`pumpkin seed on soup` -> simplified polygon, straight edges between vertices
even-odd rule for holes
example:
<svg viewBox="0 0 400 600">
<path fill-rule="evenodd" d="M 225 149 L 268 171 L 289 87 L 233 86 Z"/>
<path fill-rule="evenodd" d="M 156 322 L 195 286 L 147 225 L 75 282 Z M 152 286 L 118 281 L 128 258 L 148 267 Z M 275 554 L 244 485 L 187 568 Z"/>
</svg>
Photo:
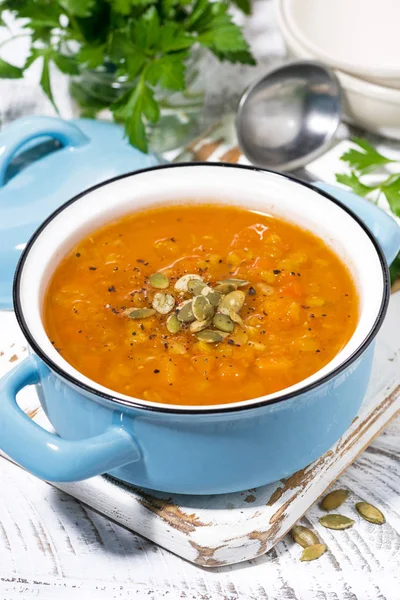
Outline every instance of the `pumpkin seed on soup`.
<svg viewBox="0 0 400 600">
<path fill-rule="evenodd" d="M 150 317 L 154 315 L 155 315 L 156 311 L 154 309 L 144 308 L 139 308 L 135 309 L 132 309 L 129 313 L 129 318 L 136 319 L 142 319 Z"/>
<path fill-rule="evenodd" d="M 323 510 L 328 511 L 334 510 L 341 506 L 345 502 L 348 497 L 350 493 L 348 490 L 342 489 L 337 489 L 327 494 L 321 501 L 320 506 Z"/>
<path fill-rule="evenodd" d="M 337 514 L 329 514 L 320 518 L 319 521 L 321 525 L 329 529 L 338 530 L 343 530 L 352 527 L 355 521 L 343 515 Z"/>
<path fill-rule="evenodd" d="M 234 312 L 239 313 L 243 306 L 245 300 L 246 294 L 242 291 L 236 290 L 227 294 L 221 301 L 218 306 L 218 311 L 228 315 L 231 308 Z"/>
<path fill-rule="evenodd" d="M 159 292 L 154 295 L 152 304 L 153 308 L 159 313 L 164 315 L 169 313 L 174 307 L 175 303 L 175 299 L 172 295 Z"/>
<path fill-rule="evenodd" d="M 232 321 L 237 324 L 244 328 L 245 328 L 245 324 L 243 320 L 238 313 L 237 313 L 232 309 L 230 309 L 229 312 L 229 316 Z"/>
<path fill-rule="evenodd" d="M 213 321 L 213 325 L 219 330 L 229 333 L 233 331 L 234 329 L 234 323 L 231 318 L 227 315 L 220 313 L 218 313 L 214 315 Z"/>
<path fill-rule="evenodd" d="M 209 286 L 205 286 L 201 291 L 201 294 L 207 298 L 211 305 L 215 307 L 218 306 L 221 299 L 221 295 Z"/>
<path fill-rule="evenodd" d="M 301 561 L 311 561 L 319 558 L 326 552 L 327 548 L 328 547 L 324 544 L 318 543 L 319 544 L 312 545 L 305 548 L 300 558 Z"/>
<path fill-rule="evenodd" d="M 385 524 L 386 520 L 383 514 L 379 509 L 372 505 L 366 502 L 359 502 L 354 505 L 359 515 L 365 520 L 371 523 L 380 525 Z"/>
<path fill-rule="evenodd" d="M 179 305 L 178 308 L 177 317 L 181 322 L 185 323 L 189 323 L 195 320 L 196 320 L 192 308 L 193 302 L 192 300 L 188 300 Z"/>
<path fill-rule="evenodd" d="M 214 310 L 207 297 L 202 295 L 198 295 L 193 299 L 192 304 L 192 309 L 194 316 L 196 320 L 201 321 L 208 319 L 213 316 Z"/>
<path fill-rule="evenodd" d="M 290 531 L 292 539 L 299 544 L 304 548 L 318 544 L 319 544 L 319 540 L 315 533 L 309 529 L 305 527 L 300 525 L 296 525 Z"/>
<path fill-rule="evenodd" d="M 211 322 L 211 318 L 205 320 L 192 322 L 189 327 L 191 333 L 197 333 L 201 331 L 209 326 Z"/>
<path fill-rule="evenodd" d="M 152 274 L 149 279 L 149 282 L 152 287 L 158 289 L 164 289 L 168 288 L 169 284 L 169 280 L 167 276 L 163 273 L 158 273 Z"/>
<path fill-rule="evenodd" d="M 206 330 L 201 331 L 196 334 L 196 338 L 201 341 L 203 341 L 209 343 L 218 343 L 223 341 L 228 334 L 223 332 L 208 329 L 204 329 Z"/>
<path fill-rule="evenodd" d="M 219 283 L 217 284 L 223 285 L 225 284 L 234 286 L 235 289 L 248 285 L 250 282 L 246 280 L 234 278 L 228 278 L 217 282 Z"/>
<path fill-rule="evenodd" d="M 188 290 L 188 283 L 193 280 L 196 280 L 203 281 L 202 277 L 196 274 L 186 274 L 178 279 L 175 284 L 174 288 L 178 291 L 183 292 L 187 292 Z"/>
<path fill-rule="evenodd" d="M 188 292 L 192 293 L 193 295 L 197 295 L 201 293 L 202 289 L 205 287 L 207 287 L 205 283 L 202 281 L 198 279 L 192 279 L 188 281 L 187 288 Z"/>
<path fill-rule="evenodd" d="M 167 320 L 166 325 L 167 328 L 170 333 L 174 334 L 178 333 L 182 326 L 181 322 L 179 320 L 175 314 L 173 314 L 169 316 Z"/>
<path fill-rule="evenodd" d="M 216 286 L 215 286 L 214 290 L 220 294 L 221 295 L 225 295 L 235 290 L 236 288 L 233 284 L 229 283 L 221 283 Z"/>
</svg>

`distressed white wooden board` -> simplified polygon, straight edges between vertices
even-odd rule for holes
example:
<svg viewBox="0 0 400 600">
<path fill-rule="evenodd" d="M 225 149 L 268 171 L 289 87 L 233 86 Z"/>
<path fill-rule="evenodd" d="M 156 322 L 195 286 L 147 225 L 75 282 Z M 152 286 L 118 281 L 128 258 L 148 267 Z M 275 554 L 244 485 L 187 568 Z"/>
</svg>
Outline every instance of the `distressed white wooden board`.
<svg viewBox="0 0 400 600">
<path fill-rule="evenodd" d="M 298 563 L 300 551 L 287 537 L 266 555 L 246 562 L 242 571 L 239 566 L 213 568 L 207 572 L 189 564 L 112 522 L 76 500 L 40 481 L 5 459 L 0 460 L 0 599 L 9 600 L 18 588 L 26 598 L 36 597 L 39 588 L 41 598 L 65 597 L 75 589 L 73 598 L 90 597 L 90 589 L 96 597 L 114 598 L 147 597 L 159 598 L 174 590 L 195 598 L 230 598 L 314 598 L 322 591 L 332 590 L 332 597 L 354 599 L 399 598 L 393 591 L 400 562 L 397 554 L 400 543 L 400 477 L 399 454 L 400 427 L 394 426 L 374 443 L 341 478 L 340 483 L 355 493 L 343 512 L 354 517 L 353 502 L 363 497 L 382 507 L 388 520 L 384 528 L 374 527 L 356 518 L 356 526 L 347 532 L 329 532 L 318 525 L 319 508 L 315 506 L 307 513 L 306 521 L 329 546 L 329 553 L 317 562 L 307 565 Z M 214 497 L 175 497 L 171 504 L 163 494 L 143 494 L 100 477 L 78 484 L 61 486 L 72 494 L 119 522 L 190 560 L 210 565 L 247 559 L 267 550 L 289 529 L 362 448 L 400 407 L 397 393 L 391 394 L 398 387 L 400 344 L 397 340 L 400 322 L 400 294 L 394 294 L 387 319 L 378 340 L 375 366 L 367 403 L 350 430 L 355 431 L 364 423 L 376 418 L 369 428 L 359 430 L 360 436 L 347 452 L 344 438 L 337 446 L 342 449 L 284 483 L 236 494 Z M 4 372 L 24 356 L 26 350 L 11 313 L 0 313 L 1 347 L 0 372 Z M 31 411 L 37 408 L 35 394 L 26 393 L 21 403 Z M 271 496 L 278 487 L 283 488 L 283 494 L 272 503 Z M 313 596 L 304 595 L 306 590 L 314 589 Z M 115 581 L 121 582 L 123 593 Z"/>
</svg>

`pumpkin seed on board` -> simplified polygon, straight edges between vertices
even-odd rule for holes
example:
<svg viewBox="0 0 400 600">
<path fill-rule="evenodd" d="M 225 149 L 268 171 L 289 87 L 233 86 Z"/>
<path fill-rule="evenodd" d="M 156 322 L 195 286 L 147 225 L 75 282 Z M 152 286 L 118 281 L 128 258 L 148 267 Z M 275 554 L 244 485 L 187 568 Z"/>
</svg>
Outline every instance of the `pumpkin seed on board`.
<svg viewBox="0 0 400 600">
<path fill-rule="evenodd" d="M 144 308 L 136 308 L 138 309 L 133 309 L 130 311 L 128 316 L 133 319 L 142 319 L 150 317 L 156 314 L 156 312 L 154 309 Z"/>
<path fill-rule="evenodd" d="M 229 315 L 231 308 L 234 312 L 239 313 L 244 303 L 246 295 L 243 291 L 237 290 L 229 293 L 223 298 L 219 304 L 218 309 L 219 312 Z"/>
<path fill-rule="evenodd" d="M 188 292 L 192 293 L 192 294 L 196 295 L 200 294 L 203 288 L 207 287 L 205 283 L 199 279 L 190 279 L 188 282 L 187 286 Z"/>
<path fill-rule="evenodd" d="M 181 322 L 179 320 L 175 314 L 173 314 L 168 317 L 166 324 L 167 329 L 170 333 L 174 334 L 178 333 L 182 326 Z"/>
<path fill-rule="evenodd" d="M 203 341 L 209 343 L 218 343 L 223 341 L 228 334 L 220 331 L 210 330 L 211 329 L 206 329 L 201 331 L 196 334 L 196 338 L 201 341 Z"/>
<path fill-rule="evenodd" d="M 201 294 L 206 297 L 212 306 L 217 307 L 221 299 L 221 295 L 212 288 L 210 286 L 206 286 L 201 290 Z"/>
<path fill-rule="evenodd" d="M 154 296 L 152 304 L 154 310 L 155 310 L 159 313 L 164 315 L 169 313 L 174 308 L 175 304 L 175 299 L 172 295 L 163 293 L 158 291 Z"/>
<path fill-rule="evenodd" d="M 191 333 L 197 333 L 201 331 L 209 326 L 211 322 L 211 318 L 208 319 L 200 321 L 195 321 L 190 324 L 189 328 Z"/>
<path fill-rule="evenodd" d="M 176 282 L 174 287 L 176 291 L 185 292 L 189 291 L 188 290 L 188 285 L 189 281 L 196 280 L 203 281 L 203 280 L 199 275 L 195 274 L 186 274 L 178 279 Z"/>
<path fill-rule="evenodd" d="M 314 545 L 309 546 L 304 549 L 300 558 L 301 561 L 311 561 L 320 558 L 326 551 L 328 547 L 324 544 L 319 543 Z"/>
<path fill-rule="evenodd" d="M 199 296 L 195 296 L 192 302 L 192 309 L 195 319 L 199 321 L 203 321 L 207 319 L 211 318 L 214 313 L 214 308 L 210 303 L 207 297 L 202 295 L 197 295 Z"/>
<path fill-rule="evenodd" d="M 343 515 L 337 514 L 329 514 L 320 518 L 319 521 L 321 525 L 329 529 L 338 530 L 343 530 L 352 527 L 355 521 Z"/>
<path fill-rule="evenodd" d="M 303 526 L 297 525 L 291 529 L 290 533 L 293 540 L 304 548 L 315 545 L 320 543 L 318 538 L 316 534 L 309 529 Z"/>
<path fill-rule="evenodd" d="M 150 276 L 149 281 L 150 285 L 154 288 L 159 289 L 165 289 L 169 287 L 169 280 L 167 276 L 163 273 L 155 273 Z"/>
<path fill-rule="evenodd" d="M 366 502 L 359 502 L 354 505 L 359 515 L 365 520 L 371 523 L 376 524 L 383 525 L 386 521 L 385 517 L 379 509 L 372 505 Z"/>
<path fill-rule="evenodd" d="M 180 322 L 189 323 L 196 320 L 194 315 L 193 312 L 192 306 L 193 302 L 192 300 L 187 300 L 178 306 L 177 318 L 178 318 Z"/>
<path fill-rule="evenodd" d="M 237 324 L 244 328 L 246 327 L 244 322 L 243 320 L 238 313 L 237 313 L 232 309 L 230 309 L 229 312 L 229 316 L 232 321 Z"/>
<path fill-rule="evenodd" d="M 350 493 L 348 490 L 342 489 L 337 489 L 327 494 L 322 500 L 320 506 L 323 510 L 328 511 L 335 510 L 345 502 L 348 497 Z"/>
<path fill-rule="evenodd" d="M 250 282 L 246 280 L 234 278 L 228 278 L 217 282 L 221 285 L 225 284 L 229 285 L 233 285 L 235 289 L 248 285 Z"/>
<path fill-rule="evenodd" d="M 220 313 L 218 313 L 214 315 L 213 321 L 213 325 L 219 330 L 230 333 L 234 330 L 234 323 L 231 318 L 227 315 Z"/>
</svg>

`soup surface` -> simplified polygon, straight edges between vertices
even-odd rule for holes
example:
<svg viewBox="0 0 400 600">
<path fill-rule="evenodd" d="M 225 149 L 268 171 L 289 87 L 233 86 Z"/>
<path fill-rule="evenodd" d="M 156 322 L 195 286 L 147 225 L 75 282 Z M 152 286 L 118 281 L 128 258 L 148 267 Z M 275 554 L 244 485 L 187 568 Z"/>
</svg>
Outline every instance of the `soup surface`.
<svg viewBox="0 0 400 600">
<path fill-rule="evenodd" d="M 108 388 L 133 397 L 176 405 L 209 405 L 242 401 L 277 391 L 303 380 L 323 367 L 345 346 L 355 329 L 358 319 L 358 298 L 351 275 L 343 263 L 321 239 L 283 220 L 237 207 L 210 204 L 163 207 L 131 214 L 107 225 L 83 239 L 60 263 L 51 279 L 44 302 L 45 327 L 52 343 L 67 361 L 86 376 Z"/>
</svg>

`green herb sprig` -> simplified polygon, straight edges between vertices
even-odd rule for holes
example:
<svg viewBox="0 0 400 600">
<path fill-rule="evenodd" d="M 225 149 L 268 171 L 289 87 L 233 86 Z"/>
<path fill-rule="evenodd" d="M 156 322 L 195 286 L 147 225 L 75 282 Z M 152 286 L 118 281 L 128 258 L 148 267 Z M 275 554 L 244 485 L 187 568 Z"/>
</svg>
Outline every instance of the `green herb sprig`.
<svg viewBox="0 0 400 600">
<path fill-rule="evenodd" d="M 146 124 L 158 122 L 160 115 L 160 107 L 154 92 L 159 88 L 174 91 L 183 91 L 185 87 L 186 62 L 192 47 L 198 44 L 208 49 L 221 60 L 250 64 L 255 62 L 240 27 L 233 22 L 229 12 L 230 4 L 234 3 L 246 14 L 251 13 L 249 0 L 120 0 L 1 0 L 0 5 L 0 25 L 6 25 L 8 10 L 14 17 L 25 19 L 24 32 L 31 39 L 30 53 L 22 69 L 0 59 L 0 78 L 20 78 L 33 62 L 41 61 L 40 85 L 56 109 L 51 86 L 50 65 L 55 64 L 60 71 L 69 75 L 76 75 L 85 70 L 107 65 L 118 76 L 133 84 L 123 95 L 106 107 L 112 111 L 115 120 L 124 124 L 126 134 L 132 144 L 144 152 L 148 151 Z"/>
<path fill-rule="evenodd" d="M 347 164 L 351 170 L 350 174 L 340 173 L 335 175 L 337 182 L 345 185 L 358 195 L 365 197 L 372 197 L 377 203 L 382 195 L 385 197 L 393 214 L 400 217 L 400 163 L 399 166 L 399 171 L 389 175 L 383 171 L 382 167 L 389 164 L 394 164 L 400 161 L 393 160 L 386 157 L 380 153 L 368 142 L 364 139 L 356 138 L 352 139 L 357 148 L 352 148 L 344 153 L 340 159 Z M 390 267 L 392 282 L 400 277 L 400 252 Z M 365 176 L 372 173 L 377 176 L 376 183 L 366 182 Z"/>
</svg>

